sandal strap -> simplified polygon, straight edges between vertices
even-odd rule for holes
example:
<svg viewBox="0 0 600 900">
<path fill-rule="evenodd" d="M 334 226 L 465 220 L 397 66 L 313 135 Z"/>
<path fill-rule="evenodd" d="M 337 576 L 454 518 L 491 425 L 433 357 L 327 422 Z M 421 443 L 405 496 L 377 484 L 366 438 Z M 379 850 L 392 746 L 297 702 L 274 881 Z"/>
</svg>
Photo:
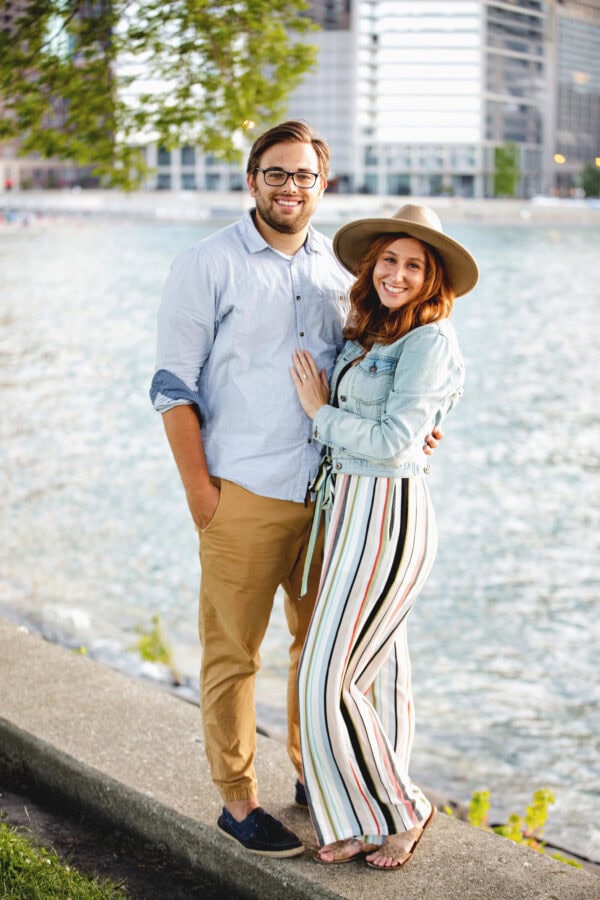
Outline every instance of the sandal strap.
<svg viewBox="0 0 600 900">
<path fill-rule="evenodd" d="M 386 857 L 392 859 L 396 862 L 401 863 L 410 857 L 415 844 L 417 843 L 421 836 L 423 829 L 418 827 L 414 827 L 409 830 L 400 834 L 389 835 L 383 845 L 378 848 L 379 852 Z M 398 844 L 398 839 L 402 839 L 402 846 Z M 410 842 L 408 847 L 406 847 L 407 842 Z"/>
</svg>

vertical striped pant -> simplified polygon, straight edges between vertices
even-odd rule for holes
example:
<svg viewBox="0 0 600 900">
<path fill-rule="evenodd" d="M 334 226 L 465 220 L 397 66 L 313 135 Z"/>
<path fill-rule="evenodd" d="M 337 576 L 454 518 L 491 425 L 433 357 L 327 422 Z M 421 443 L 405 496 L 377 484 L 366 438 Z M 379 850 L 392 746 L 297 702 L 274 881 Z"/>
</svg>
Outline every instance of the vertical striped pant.
<svg viewBox="0 0 600 900">
<path fill-rule="evenodd" d="M 387 834 L 400 833 L 420 824 L 429 814 L 431 805 L 420 789 L 408 778 L 408 767 L 414 727 L 409 656 L 407 642 L 407 616 L 432 567 L 437 548 L 437 529 L 427 486 L 423 479 L 395 479 L 348 475 L 337 477 L 333 504 L 327 524 L 324 561 L 318 599 L 303 651 L 298 678 L 302 759 L 311 815 L 321 844 L 361 835 L 373 843 L 382 843 Z"/>
</svg>

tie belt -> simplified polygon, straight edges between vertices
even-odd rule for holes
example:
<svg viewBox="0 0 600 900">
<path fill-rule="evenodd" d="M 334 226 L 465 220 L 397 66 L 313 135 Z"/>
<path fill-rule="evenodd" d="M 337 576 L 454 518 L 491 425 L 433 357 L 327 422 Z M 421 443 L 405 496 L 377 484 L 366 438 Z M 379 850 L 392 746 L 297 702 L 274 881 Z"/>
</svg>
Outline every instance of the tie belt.
<svg viewBox="0 0 600 900">
<path fill-rule="evenodd" d="M 316 493 L 316 499 L 306 557 L 304 565 L 302 582 L 299 597 L 302 598 L 307 593 L 309 572 L 312 561 L 321 519 L 321 513 L 331 507 L 333 501 L 335 480 L 331 458 L 326 455 L 322 461 L 320 467 L 310 488 L 311 491 Z"/>
</svg>

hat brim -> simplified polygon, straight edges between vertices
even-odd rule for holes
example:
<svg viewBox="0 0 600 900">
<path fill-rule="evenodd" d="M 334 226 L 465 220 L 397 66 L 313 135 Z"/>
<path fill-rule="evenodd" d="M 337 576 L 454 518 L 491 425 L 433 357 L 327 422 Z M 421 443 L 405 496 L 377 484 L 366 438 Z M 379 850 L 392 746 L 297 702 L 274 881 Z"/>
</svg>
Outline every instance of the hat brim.
<svg viewBox="0 0 600 900">
<path fill-rule="evenodd" d="M 479 271 L 476 263 L 471 255 L 460 243 L 437 230 L 409 220 L 382 217 L 356 220 L 340 228 L 333 237 L 333 249 L 338 260 L 353 274 L 357 274 L 362 260 L 376 238 L 385 235 L 406 234 L 434 247 L 438 252 L 444 263 L 450 281 L 456 296 L 462 296 L 474 288 L 479 278 Z"/>
</svg>

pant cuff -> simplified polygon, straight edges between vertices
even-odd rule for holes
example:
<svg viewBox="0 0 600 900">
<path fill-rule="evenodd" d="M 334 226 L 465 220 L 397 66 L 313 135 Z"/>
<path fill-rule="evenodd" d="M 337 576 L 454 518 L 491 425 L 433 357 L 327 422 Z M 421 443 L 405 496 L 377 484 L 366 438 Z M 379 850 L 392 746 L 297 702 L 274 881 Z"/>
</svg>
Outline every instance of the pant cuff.
<svg viewBox="0 0 600 900">
<path fill-rule="evenodd" d="M 256 798 L 256 788 L 251 786 L 232 789 L 225 789 L 219 788 L 222 799 L 226 802 L 238 800 L 246 800 Z"/>
</svg>

